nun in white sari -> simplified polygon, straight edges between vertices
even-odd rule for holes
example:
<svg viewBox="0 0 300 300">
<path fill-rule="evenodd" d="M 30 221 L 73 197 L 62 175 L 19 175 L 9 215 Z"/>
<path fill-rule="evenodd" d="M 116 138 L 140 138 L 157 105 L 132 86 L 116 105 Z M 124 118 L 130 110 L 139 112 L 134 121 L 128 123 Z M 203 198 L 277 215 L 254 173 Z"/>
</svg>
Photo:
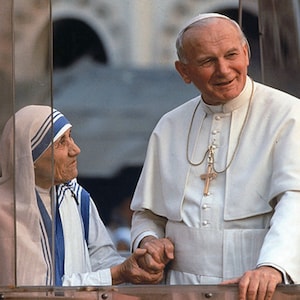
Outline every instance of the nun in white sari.
<svg viewBox="0 0 300 300">
<path fill-rule="evenodd" d="M 30 105 L 20 110 L 7 122 L 2 135 L 0 145 L 0 152 L 2 175 L 0 179 L 0 247 L 1 259 L 0 286 L 15 285 L 19 286 L 48 285 L 105 285 L 118 284 L 127 281 L 134 283 L 155 283 L 161 279 L 162 274 L 151 275 L 140 269 L 135 261 L 145 252 L 135 253 L 126 260 L 118 254 L 103 223 L 99 217 L 95 204 L 88 193 L 77 182 L 77 158 L 80 150 L 71 137 L 71 124 L 60 112 L 47 106 Z"/>
</svg>

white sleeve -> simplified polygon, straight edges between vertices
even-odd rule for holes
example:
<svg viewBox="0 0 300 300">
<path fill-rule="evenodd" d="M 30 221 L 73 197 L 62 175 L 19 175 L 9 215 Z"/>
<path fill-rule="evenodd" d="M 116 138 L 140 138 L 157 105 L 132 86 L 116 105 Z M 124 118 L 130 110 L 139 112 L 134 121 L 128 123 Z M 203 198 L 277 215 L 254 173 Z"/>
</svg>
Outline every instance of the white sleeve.
<svg viewBox="0 0 300 300">
<path fill-rule="evenodd" d="M 300 249 L 300 233 L 299 229 L 300 223 L 299 215 L 300 209 L 300 192 L 296 191 L 289 191 L 282 194 L 280 200 L 276 206 L 274 215 L 271 220 L 269 231 L 266 236 L 261 250 L 259 259 L 256 266 L 267 265 L 273 266 L 287 275 L 291 279 L 293 283 L 298 284 L 300 283 L 300 257 L 299 253 Z"/>
<path fill-rule="evenodd" d="M 104 270 L 99 270 L 94 272 L 82 273 L 78 273 L 70 275 L 71 276 L 65 275 L 63 277 L 63 286 L 96 286 L 94 285 L 101 286 L 105 286 L 112 285 L 112 282 L 111 273 L 110 269 L 102 269 Z"/>
<path fill-rule="evenodd" d="M 96 271 L 106 269 L 119 264 L 123 262 L 126 259 L 120 255 L 117 251 L 105 226 L 99 216 L 98 211 L 93 201 L 91 201 L 90 213 L 89 232 L 89 239 L 88 246 L 90 261 L 92 269 L 91 271 Z"/>
</svg>

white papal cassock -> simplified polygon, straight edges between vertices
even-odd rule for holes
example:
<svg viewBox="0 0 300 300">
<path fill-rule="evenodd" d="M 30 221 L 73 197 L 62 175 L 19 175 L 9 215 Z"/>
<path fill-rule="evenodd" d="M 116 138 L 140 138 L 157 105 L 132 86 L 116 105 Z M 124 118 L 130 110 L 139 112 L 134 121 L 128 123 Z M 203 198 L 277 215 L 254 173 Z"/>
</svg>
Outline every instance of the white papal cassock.
<svg viewBox="0 0 300 300">
<path fill-rule="evenodd" d="M 167 284 L 213 284 L 228 279 L 240 276 L 246 271 L 263 264 L 271 265 L 284 272 L 286 282 L 290 279 L 295 283 L 300 283 L 300 139 L 300 101 L 296 98 L 279 91 L 252 81 L 248 76 L 245 88 L 238 97 L 223 105 L 215 106 L 206 105 L 199 96 L 189 101 L 163 116 L 152 133 L 149 143 L 144 167 L 135 192 L 131 207 L 135 212 L 133 217 L 132 232 L 133 248 L 137 247 L 143 237 L 150 234 L 160 237 L 170 237 L 175 246 L 175 258 L 167 275 Z M 214 164 L 217 175 L 210 183 L 208 196 L 203 196 L 204 182 L 199 176 L 206 173 L 207 163 L 207 155 L 200 165 L 192 166 L 188 159 L 195 165 L 202 161 L 208 147 L 214 145 Z"/>
</svg>

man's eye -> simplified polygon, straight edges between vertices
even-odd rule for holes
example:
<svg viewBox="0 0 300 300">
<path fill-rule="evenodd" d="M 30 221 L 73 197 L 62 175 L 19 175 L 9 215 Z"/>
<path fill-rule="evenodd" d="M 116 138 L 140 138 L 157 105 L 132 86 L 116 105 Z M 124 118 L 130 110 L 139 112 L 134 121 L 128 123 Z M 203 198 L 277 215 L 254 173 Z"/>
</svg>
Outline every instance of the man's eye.
<svg viewBox="0 0 300 300">
<path fill-rule="evenodd" d="M 235 52 L 234 53 L 230 53 L 226 55 L 227 58 L 232 59 L 234 58 L 239 54 Z"/>
<path fill-rule="evenodd" d="M 214 61 L 213 59 L 205 59 L 207 60 L 200 61 L 198 65 L 202 67 L 207 67 L 212 65 Z"/>
</svg>

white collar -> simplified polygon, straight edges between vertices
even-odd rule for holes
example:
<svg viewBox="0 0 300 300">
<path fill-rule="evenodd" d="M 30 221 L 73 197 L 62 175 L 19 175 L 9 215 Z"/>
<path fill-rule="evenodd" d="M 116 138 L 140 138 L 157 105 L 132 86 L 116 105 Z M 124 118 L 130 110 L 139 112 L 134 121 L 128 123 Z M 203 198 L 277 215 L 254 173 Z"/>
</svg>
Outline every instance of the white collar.
<svg viewBox="0 0 300 300">
<path fill-rule="evenodd" d="M 231 112 L 237 109 L 246 104 L 247 104 L 250 99 L 251 94 L 252 90 L 251 78 L 247 76 L 246 81 L 246 83 L 241 93 L 236 97 L 224 104 L 218 105 L 209 105 L 204 102 L 202 98 L 201 99 L 201 106 L 204 111 L 208 114 L 222 113 L 226 113 Z"/>
</svg>

